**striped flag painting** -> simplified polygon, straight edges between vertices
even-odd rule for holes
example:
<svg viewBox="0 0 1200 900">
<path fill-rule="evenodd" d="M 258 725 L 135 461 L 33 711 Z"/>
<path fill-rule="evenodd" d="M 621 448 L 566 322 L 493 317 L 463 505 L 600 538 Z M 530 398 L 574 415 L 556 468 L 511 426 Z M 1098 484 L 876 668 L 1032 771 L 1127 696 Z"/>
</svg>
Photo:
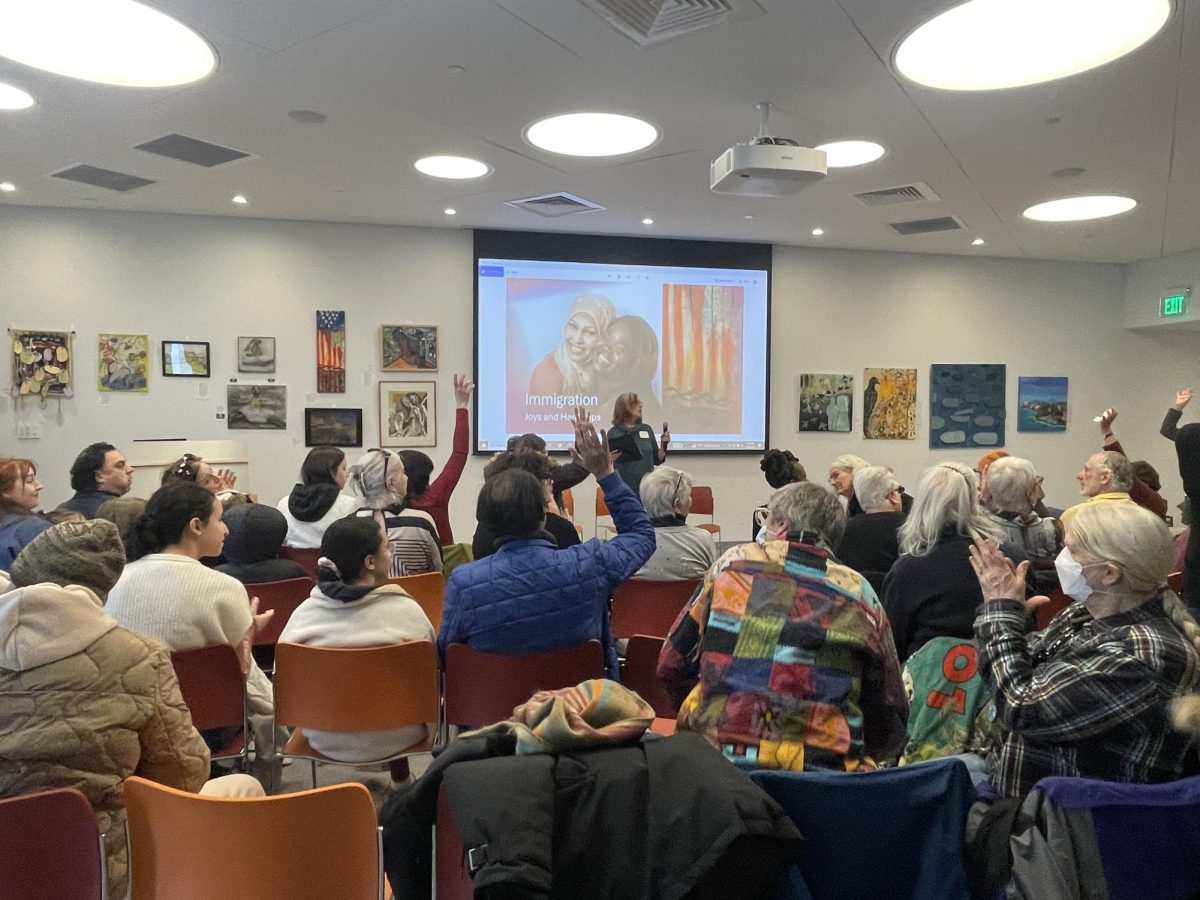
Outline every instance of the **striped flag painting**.
<svg viewBox="0 0 1200 900">
<path fill-rule="evenodd" d="M 318 310 L 316 314 L 317 330 L 317 388 L 319 393 L 345 393 L 345 310 Z"/>
</svg>

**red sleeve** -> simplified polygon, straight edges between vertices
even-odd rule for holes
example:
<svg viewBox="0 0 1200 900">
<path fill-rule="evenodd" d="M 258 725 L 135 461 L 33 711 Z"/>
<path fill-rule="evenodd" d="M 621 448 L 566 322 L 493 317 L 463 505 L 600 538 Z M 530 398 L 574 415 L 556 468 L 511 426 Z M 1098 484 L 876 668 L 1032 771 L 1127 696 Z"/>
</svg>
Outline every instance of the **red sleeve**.
<svg viewBox="0 0 1200 900">
<path fill-rule="evenodd" d="M 464 470 L 469 454 L 469 409 L 459 407 L 456 411 L 456 419 L 451 454 L 437 478 L 429 485 L 422 498 L 422 508 L 433 506 L 446 506 Z"/>
<path fill-rule="evenodd" d="M 1160 495 L 1141 480 L 1135 476 L 1129 492 L 1131 499 L 1140 506 L 1154 513 L 1160 518 L 1165 519 L 1168 507 L 1167 501 Z M 1103 443 L 1103 449 L 1107 451 L 1111 450 L 1128 456 L 1118 440 L 1113 438 Z"/>
</svg>

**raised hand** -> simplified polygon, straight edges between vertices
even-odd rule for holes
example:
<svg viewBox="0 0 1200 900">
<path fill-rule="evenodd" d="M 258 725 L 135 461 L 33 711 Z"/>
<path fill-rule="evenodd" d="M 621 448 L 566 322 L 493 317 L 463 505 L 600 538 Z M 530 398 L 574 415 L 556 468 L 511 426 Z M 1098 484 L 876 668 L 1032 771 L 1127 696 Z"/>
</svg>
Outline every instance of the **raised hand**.
<svg viewBox="0 0 1200 900">
<path fill-rule="evenodd" d="M 571 450 L 572 458 L 600 480 L 613 472 L 612 457 L 606 432 L 602 430 L 598 434 L 588 417 L 587 410 L 577 406 L 573 423 L 575 434 L 575 443 Z"/>
<path fill-rule="evenodd" d="M 455 398 L 457 408 L 467 408 L 475 385 L 467 376 L 455 374 L 453 377 Z"/>
<path fill-rule="evenodd" d="M 1181 411 L 1188 403 L 1192 396 L 1192 389 L 1190 388 L 1185 388 L 1177 392 L 1174 408 Z"/>
<path fill-rule="evenodd" d="M 1099 426 L 1103 434 L 1107 435 L 1111 429 L 1113 423 L 1118 414 L 1115 408 L 1109 407 L 1104 410 L 1099 419 Z"/>
<path fill-rule="evenodd" d="M 1034 609 L 1051 601 L 1044 594 L 1025 599 L 1026 577 L 1030 564 L 1028 560 L 1016 565 L 1000 551 L 998 542 L 975 535 L 974 545 L 970 547 L 971 565 L 977 576 L 985 600 L 1000 599 L 1011 599 L 1020 602 L 1028 609 Z"/>
<path fill-rule="evenodd" d="M 219 491 L 229 491 L 233 489 L 237 479 L 236 474 L 230 469 L 224 468 L 214 472 L 219 481 Z"/>
</svg>

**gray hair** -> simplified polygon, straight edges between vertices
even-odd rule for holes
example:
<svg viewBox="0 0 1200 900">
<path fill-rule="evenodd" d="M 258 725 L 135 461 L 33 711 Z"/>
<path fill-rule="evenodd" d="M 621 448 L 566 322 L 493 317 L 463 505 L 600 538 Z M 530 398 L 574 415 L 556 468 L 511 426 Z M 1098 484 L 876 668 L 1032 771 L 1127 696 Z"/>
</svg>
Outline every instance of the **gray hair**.
<svg viewBox="0 0 1200 900">
<path fill-rule="evenodd" d="M 995 526 L 990 523 L 979 507 L 977 483 L 972 469 L 960 463 L 946 462 L 934 466 L 924 472 L 920 480 L 914 502 L 905 522 L 899 531 L 899 544 L 901 553 L 916 556 L 928 555 L 949 528 L 958 534 L 968 536 L 979 534 L 999 540 L 1001 536 Z"/>
<path fill-rule="evenodd" d="M 891 492 L 899 486 L 890 467 L 880 466 L 866 466 L 855 470 L 853 476 L 853 485 L 854 493 L 863 509 L 867 510 L 883 505 Z"/>
<path fill-rule="evenodd" d="M 768 523 L 785 526 L 789 534 L 806 531 L 819 533 L 829 547 L 836 547 L 841 541 L 845 528 L 846 516 L 837 495 L 827 487 L 813 482 L 798 482 L 784 487 L 775 492 L 768 501 Z"/>
<path fill-rule="evenodd" d="M 1011 456 L 996 459 L 987 469 L 987 478 L 992 508 L 998 512 L 1015 512 L 1024 513 L 1030 508 L 1029 491 L 1036 486 L 1037 473 L 1032 463 L 1027 459 Z"/>
<path fill-rule="evenodd" d="M 842 454 L 835 458 L 830 464 L 829 469 L 845 469 L 852 472 L 856 470 L 870 465 L 870 463 L 861 457 L 853 454 Z"/>
<path fill-rule="evenodd" d="M 693 483 L 691 476 L 679 470 L 664 465 L 653 470 L 642 478 L 639 490 L 642 502 L 648 515 L 655 518 L 679 514 L 686 515 L 691 505 L 691 491 Z"/>
<path fill-rule="evenodd" d="M 364 506 L 373 509 L 382 509 L 404 503 L 405 496 L 397 493 L 388 486 L 387 479 L 396 471 L 403 471 L 403 463 L 398 454 L 388 450 L 371 450 L 359 457 L 358 461 L 348 469 L 348 482 L 352 495 L 362 500 Z"/>
<path fill-rule="evenodd" d="M 1131 463 L 1125 455 L 1115 451 L 1102 451 L 1095 456 L 1100 457 L 1100 465 L 1110 473 L 1110 489 L 1115 492 L 1128 492 L 1133 484 L 1133 472 Z"/>
</svg>

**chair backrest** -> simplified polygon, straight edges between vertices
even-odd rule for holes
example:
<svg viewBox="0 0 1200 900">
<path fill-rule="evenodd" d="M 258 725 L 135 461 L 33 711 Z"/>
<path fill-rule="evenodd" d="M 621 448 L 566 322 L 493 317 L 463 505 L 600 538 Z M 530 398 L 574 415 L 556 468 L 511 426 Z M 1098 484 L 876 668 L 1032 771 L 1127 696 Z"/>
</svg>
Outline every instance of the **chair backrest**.
<svg viewBox="0 0 1200 900">
<path fill-rule="evenodd" d="M 570 488 L 566 488 L 561 492 L 563 503 L 563 511 L 568 519 L 574 521 L 574 509 L 575 511 L 573 496 L 572 492 Z"/>
<path fill-rule="evenodd" d="M 313 579 L 308 577 L 300 577 L 291 579 L 247 585 L 247 593 L 259 599 L 259 613 L 265 612 L 270 609 L 275 610 L 275 614 L 265 628 L 255 634 L 253 641 L 255 646 L 271 645 L 275 644 L 295 609 L 309 596 L 314 585 Z"/>
<path fill-rule="evenodd" d="M 944 900 L 969 900 L 969 892 L 962 851 L 964 827 L 974 792 L 966 766 L 960 760 L 948 759 L 870 773 L 798 772 L 755 771 L 750 777 L 782 806 L 805 837 L 805 855 L 800 870 L 813 900 L 846 900 L 935 897 Z M 855 865 L 847 865 L 847 847 L 869 847 L 870 853 L 855 854 Z"/>
<path fill-rule="evenodd" d="M 638 634 L 629 638 L 622 673 L 622 681 L 625 687 L 637 693 L 654 708 L 657 717 L 673 719 L 678 715 L 678 708 L 670 699 L 663 683 L 657 674 L 657 662 L 664 643 L 664 638 Z"/>
<path fill-rule="evenodd" d="M 439 701 L 437 658 L 435 647 L 428 641 L 412 641 L 386 646 L 348 649 L 309 646 L 282 642 L 276 646 L 274 686 L 275 724 L 335 732 L 378 731 L 439 720 Z"/>
<path fill-rule="evenodd" d="M 191 713 L 194 726 L 201 731 L 245 725 L 245 678 L 237 652 L 230 645 L 220 644 L 194 650 L 171 652 L 171 658 L 183 698 Z"/>
<path fill-rule="evenodd" d="M 310 578 L 315 580 L 316 574 L 317 562 L 321 554 L 318 548 L 293 548 L 286 545 L 280 548 L 279 558 L 295 561 L 302 566 Z"/>
<path fill-rule="evenodd" d="M 0 896 L 7 900 L 39 900 L 50 897 L 71 898 L 75 900 L 98 900 L 106 895 L 105 852 L 94 811 L 85 796 L 74 788 L 59 788 L 0 800 Z"/>
<path fill-rule="evenodd" d="M 1036 624 L 1036 630 L 1043 630 L 1058 612 L 1070 605 L 1071 599 L 1059 589 L 1049 592 L 1050 603 L 1036 608 L 1035 614 Z"/>
<path fill-rule="evenodd" d="M 576 646 L 527 655 L 503 655 L 479 652 L 464 644 L 451 644 L 445 652 L 445 710 L 447 724 L 481 726 L 507 719 L 515 709 L 539 690 L 552 690 L 576 685 L 585 680 L 605 677 L 604 653 L 599 641 L 593 640 Z"/>
<path fill-rule="evenodd" d="M 711 519 L 714 515 L 714 500 L 711 486 L 694 485 L 691 490 L 691 505 L 690 514 L 709 515 Z"/>
<path fill-rule="evenodd" d="M 446 580 L 442 572 L 430 572 L 416 575 L 400 576 L 388 579 L 387 583 L 400 586 L 420 605 L 436 632 L 440 627 L 443 611 Z"/>
<path fill-rule="evenodd" d="M 613 592 L 612 625 L 614 638 L 628 638 L 638 634 L 666 637 L 679 614 L 694 594 L 700 583 L 700 579 L 681 581 L 652 581 L 631 578 L 619 585 Z"/>
<path fill-rule="evenodd" d="M 128 819 L 132 900 L 175 900 L 182 897 L 250 897 L 272 900 L 294 897 L 333 897 L 355 900 L 382 897 L 382 856 L 375 811 L 369 791 L 362 784 L 350 783 L 272 797 L 233 799 L 201 796 L 163 786 L 135 776 L 124 781 L 123 793 Z"/>
</svg>

